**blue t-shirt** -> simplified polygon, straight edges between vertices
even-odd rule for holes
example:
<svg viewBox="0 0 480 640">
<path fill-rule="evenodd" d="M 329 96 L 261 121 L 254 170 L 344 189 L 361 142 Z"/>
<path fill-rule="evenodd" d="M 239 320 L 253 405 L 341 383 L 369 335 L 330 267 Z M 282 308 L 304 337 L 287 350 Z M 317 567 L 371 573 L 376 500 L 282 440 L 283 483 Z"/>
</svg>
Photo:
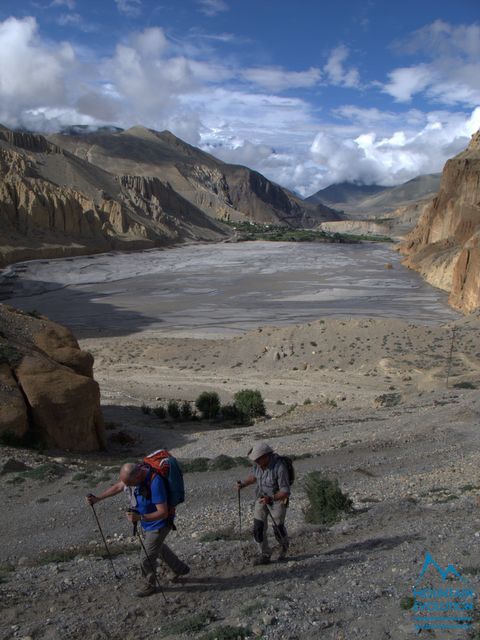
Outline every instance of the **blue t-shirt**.
<svg viewBox="0 0 480 640">
<path fill-rule="evenodd" d="M 157 504 L 167 503 L 167 494 L 164 480 L 159 475 L 155 474 L 150 484 L 151 471 L 149 471 L 144 481 L 139 485 L 135 487 L 134 495 L 136 500 L 136 508 L 141 515 L 155 512 Z M 145 531 L 153 531 L 161 529 L 167 525 L 167 518 L 164 519 L 140 523 Z"/>
</svg>

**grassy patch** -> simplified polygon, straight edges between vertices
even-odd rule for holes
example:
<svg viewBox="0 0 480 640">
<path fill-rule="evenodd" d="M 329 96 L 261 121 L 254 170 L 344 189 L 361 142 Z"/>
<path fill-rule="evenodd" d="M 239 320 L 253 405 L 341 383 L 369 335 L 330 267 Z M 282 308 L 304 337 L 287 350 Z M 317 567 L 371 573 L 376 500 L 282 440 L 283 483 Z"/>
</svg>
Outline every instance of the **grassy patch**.
<svg viewBox="0 0 480 640">
<path fill-rule="evenodd" d="M 408 610 L 412 609 L 415 603 L 415 598 L 411 596 L 405 596 L 401 598 L 400 603 L 400 608 L 403 610 Z"/>
<path fill-rule="evenodd" d="M 235 627 L 228 625 L 224 626 L 220 626 L 216 628 L 208 633 L 200 637 L 200 640 L 237 640 L 246 638 L 251 633 L 248 629 L 241 627 Z"/>
<path fill-rule="evenodd" d="M 186 460 L 180 461 L 180 465 L 183 473 L 196 472 L 203 472 L 208 471 L 208 467 L 209 459 L 200 457 L 192 460 Z"/>
<path fill-rule="evenodd" d="M 210 612 L 201 612 L 193 616 L 177 621 L 171 621 L 165 631 L 168 631 L 168 635 L 191 634 L 197 633 L 203 630 L 211 621 L 215 619 Z"/>
<path fill-rule="evenodd" d="M 459 499 L 458 495 L 450 494 L 439 500 L 437 500 L 438 505 L 439 504 L 448 503 L 448 502 L 453 501 Z"/>
<path fill-rule="evenodd" d="M 36 558 L 33 564 L 41 566 L 54 563 L 57 564 L 70 561 L 79 556 L 93 556 L 97 557 L 108 558 L 105 548 L 102 546 L 97 547 L 84 545 L 86 546 L 71 547 L 66 549 L 43 553 Z M 108 547 L 112 557 L 138 552 L 138 545 L 135 543 L 128 543 L 124 544 L 116 543 L 109 543 Z"/>
<path fill-rule="evenodd" d="M 0 583 L 1 584 L 8 581 L 12 576 L 15 570 L 14 566 L 8 563 L 4 564 L 0 564 Z"/>
<path fill-rule="evenodd" d="M 181 460 L 180 465 L 183 473 L 212 471 L 223 470 L 227 470 L 238 466 L 247 467 L 251 467 L 251 462 L 245 457 L 233 457 L 222 454 L 212 459 L 201 457 L 191 460 Z"/>
<path fill-rule="evenodd" d="M 229 527 L 206 532 L 199 538 L 201 542 L 229 541 L 234 540 L 240 540 L 247 539 L 251 536 L 248 531 L 243 531 L 241 537 L 237 530 L 233 527 Z"/>
<path fill-rule="evenodd" d="M 456 389 L 477 389 L 477 387 L 474 383 L 467 381 L 462 381 L 464 382 L 459 382 L 454 384 L 453 387 Z"/>
<path fill-rule="evenodd" d="M 67 472 L 67 469 L 63 466 L 53 462 L 49 462 L 41 465 L 31 470 L 26 471 L 22 473 L 22 477 L 34 480 L 41 480 L 39 481 L 52 480 L 61 477 Z"/>
<path fill-rule="evenodd" d="M 225 455 L 219 455 L 210 461 L 209 466 L 209 470 L 225 470 L 230 469 L 236 466 L 236 462 L 232 457 Z"/>
<path fill-rule="evenodd" d="M 241 607 L 240 612 L 243 616 L 249 616 L 257 612 L 264 607 L 264 603 L 260 600 L 256 600 Z"/>
</svg>

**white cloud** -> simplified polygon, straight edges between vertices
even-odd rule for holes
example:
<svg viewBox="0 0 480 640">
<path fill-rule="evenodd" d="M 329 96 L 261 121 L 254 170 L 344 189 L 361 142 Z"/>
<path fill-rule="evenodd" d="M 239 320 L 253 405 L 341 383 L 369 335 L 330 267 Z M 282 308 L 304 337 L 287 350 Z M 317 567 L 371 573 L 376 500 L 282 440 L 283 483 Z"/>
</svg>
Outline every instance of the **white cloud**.
<svg viewBox="0 0 480 640">
<path fill-rule="evenodd" d="M 432 71 L 428 65 L 423 64 L 416 66 L 396 69 L 389 74 L 390 82 L 384 86 L 384 91 L 392 96 L 399 102 L 410 101 L 413 95 L 425 90 L 429 85 L 433 84 L 434 80 L 432 76 Z"/>
<path fill-rule="evenodd" d="M 65 78 L 68 72 L 73 72 L 76 64 L 75 53 L 68 43 L 60 43 L 53 47 L 46 44 L 39 38 L 37 21 L 32 17 L 17 19 L 12 17 L 0 24 L 0 117 L 4 123 L 14 123 L 23 110 L 40 106 L 52 106 L 66 103 L 67 95 Z"/>
<path fill-rule="evenodd" d="M 468 107 L 474 107 L 480 104 L 480 24 L 453 26 L 441 20 L 437 20 L 412 34 L 408 39 L 396 44 L 395 49 L 403 54 L 423 54 L 429 61 L 406 67 L 397 68 L 388 74 L 389 81 L 383 86 L 383 90 L 400 102 L 409 102 L 416 94 L 422 94 L 432 101 L 447 105 L 464 105 Z"/>
<path fill-rule="evenodd" d="M 325 66 L 324 70 L 331 84 L 347 87 L 359 87 L 360 83 L 358 70 L 355 68 L 345 69 L 344 63 L 349 56 L 349 51 L 347 47 L 343 45 L 341 45 L 333 49 Z"/>
<path fill-rule="evenodd" d="M 200 10 L 206 15 L 210 17 L 214 16 L 218 13 L 228 11 L 228 6 L 224 0 L 198 0 L 198 4 L 200 5 Z"/>
<path fill-rule="evenodd" d="M 139 15 L 142 10 L 142 0 L 114 0 L 116 5 L 119 12 L 127 16 L 133 17 Z"/>
<path fill-rule="evenodd" d="M 52 0 L 52 1 L 50 5 L 51 7 L 58 6 L 62 7 L 63 6 L 67 7 L 69 10 L 73 11 L 75 8 L 76 4 L 75 0 Z"/>
<path fill-rule="evenodd" d="M 77 28 L 85 32 L 92 32 L 97 30 L 96 26 L 90 23 L 85 21 L 81 15 L 77 13 L 63 13 L 57 18 L 56 22 L 61 26 L 68 26 Z"/>
<path fill-rule="evenodd" d="M 357 180 L 367 183 L 396 184 L 422 173 L 439 172 L 444 161 L 465 147 L 472 132 L 480 126 L 480 108 L 466 111 L 447 109 L 423 112 L 418 108 L 386 110 L 345 105 L 325 114 L 322 120 L 309 101 L 280 92 L 296 87 L 313 87 L 326 81 L 319 68 L 292 71 L 279 67 L 242 68 L 228 59 L 222 61 L 210 50 L 182 47 L 182 43 L 172 42 L 159 26 L 131 34 L 119 43 L 110 55 L 99 61 L 92 53 L 74 49 L 67 43 L 53 44 L 41 38 L 34 18 L 10 19 L 0 23 L 0 123 L 50 131 L 69 124 L 112 124 L 127 127 L 137 123 L 160 130 L 167 128 L 189 142 L 199 145 L 226 161 L 245 164 L 303 195 L 307 195 L 331 183 L 344 180 Z M 347 51 L 336 48 L 324 72 L 328 81 L 345 86 L 359 79 L 344 65 Z M 414 80 L 397 73 L 394 77 L 397 99 L 415 95 L 422 83 L 421 75 Z M 460 69 L 456 78 L 463 88 L 470 87 L 464 80 L 466 70 Z M 434 90 L 446 92 L 450 84 L 442 86 L 441 77 Z M 473 52 L 476 43 L 470 42 L 464 48 Z M 428 83 L 422 91 L 433 91 L 434 87 Z"/>
<path fill-rule="evenodd" d="M 321 72 L 319 68 L 312 67 L 306 71 L 296 72 L 298 71 L 288 71 L 279 67 L 256 67 L 245 69 L 241 74 L 244 79 L 256 85 L 269 91 L 283 91 L 287 89 L 307 87 L 311 87 L 317 84 L 321 77 Z"/>
<path fill-rule="evenodd" d="M 461 114 L 451 114 L 447 112 L 433 112 L 424 114 L 423 127 L 411 130 L 395 130 L 385 136 L 380 136 L 372 131 L 367 131 L 355 137 L 347 138 L 323 132 L 317 134 L 311 147 L 312 158 L 325 172 L 326 183 L 356 180 L 368 184 L 378 184 L 387 185 L 398 184 L 421 174 L 441 171 L 443 165 L 448 158 L 464 149 L 470 137 L 480 126 L 480 106 L 468 116 Z"/>
</svg>

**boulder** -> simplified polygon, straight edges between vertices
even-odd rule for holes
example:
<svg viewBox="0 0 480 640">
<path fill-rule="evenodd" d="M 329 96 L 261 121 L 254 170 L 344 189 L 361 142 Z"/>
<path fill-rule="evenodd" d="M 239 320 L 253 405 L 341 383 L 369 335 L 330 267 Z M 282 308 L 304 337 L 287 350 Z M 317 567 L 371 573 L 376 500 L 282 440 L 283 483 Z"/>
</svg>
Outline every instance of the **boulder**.
<svg viewBox="0 0 480 640">
<path fill-rule="evenodd" d="M 0 435 L 6 436 L 7 434 L 17 440 L 22 438 L 26 433 L 28 429 L 28 419 L 27 408 L 22 394 L 12 373 L 10 366 L 5 362 L 0 362 Z"/>
<path fill-rule="evenodd" d="M 100 419 L 100 393 L 98 385 L 92 378 L 81 375 L 66 366 L 61 365 L 38 353 L 25 355 L 16 371 L 19 382 L 29 406 L 34 427 L 48 446 L 72 451 L 89 451 L 97 449 L 104 443 L 101 439 L 102 427 Z"/>
<path fill-rule="evenodd" d="M 80 349 L 77 341 L 69 330 L 43 317 L 37 317 L 0 304 L 0 433 L 7 433 L 18 440 L 32 432 L 47 446 L 72 451 L 90 451 L 105 447 L 106 441 L 104 424 L 100 408 L 100 393 L 98 385 L 93 378 L 93 357 Z"/>
</svg>

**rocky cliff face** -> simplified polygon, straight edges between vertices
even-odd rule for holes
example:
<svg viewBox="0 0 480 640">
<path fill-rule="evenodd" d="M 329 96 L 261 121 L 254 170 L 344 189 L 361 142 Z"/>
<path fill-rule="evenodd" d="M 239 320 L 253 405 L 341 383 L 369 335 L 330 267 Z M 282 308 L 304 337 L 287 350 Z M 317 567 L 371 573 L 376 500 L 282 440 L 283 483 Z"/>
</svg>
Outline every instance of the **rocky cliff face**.
<svg viewBox="0 0 480 640">
<path fill-rule="evenodd" d="M 480 131 L 474 135 L 468 149 L 446 163 L 442 176 L 439 193 L 425 209 L 417 225 L 406 238 L 399 250 L 406 256 L 404 264 L 418 271 L 432 284 L 450 292 L 449 303 L 466 314 L 480 307 Z"/>
<path fill-rule="evenodd" d="M 98 385 L 93 378 L 93 357 L 88 353 L 81 351 L 75 338 L 67 329 L 42 317 L 36 317 L 0 304 L 0 435 L 5 443 L 19 442 L 34 438 L 49 447 L 73 451 L 91 451 L 105 447 L 105 432 L 100 407 L 100 393 Z"/>
<path fill-rule="evenodd" d="M 146 178 L 135 181 L 132 177 L 115 176 L 88 162 L 75 156 L 39 135 L 15 132 L 0 127 L 0 266 L 17 260 L 38 257 L 49 257 L 126 248 L 146 248 L 186 239 L 217 240 L 228 236 L 228 231 L 176 194 L 170 186 L 157 179 L 153 182 Z"/>
</svg>

